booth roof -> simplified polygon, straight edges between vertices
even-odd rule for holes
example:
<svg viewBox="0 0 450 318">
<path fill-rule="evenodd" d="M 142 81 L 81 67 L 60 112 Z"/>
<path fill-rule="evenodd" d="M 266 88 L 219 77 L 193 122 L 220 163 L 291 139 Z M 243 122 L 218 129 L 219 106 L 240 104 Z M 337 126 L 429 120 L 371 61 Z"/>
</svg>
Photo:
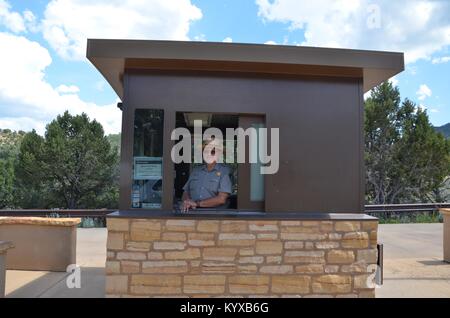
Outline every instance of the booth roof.
<svg viewBox="0 0 450 318">
<path fill-rule="evenodd" d="M 138 40 L 88 39 L 87 48 L 87 57 L 102 74 L 121 98 L 123 97 L 123 75 L 126 69 L 170 71 L 188 71 L 246 73 L 281 75 L 300 75 L 363 78 L 364 93 L 382 82 L 396 75 L 404 70 L 404 53 L 359 50 L 273 45 L 206 42 Z"/>
</svg>

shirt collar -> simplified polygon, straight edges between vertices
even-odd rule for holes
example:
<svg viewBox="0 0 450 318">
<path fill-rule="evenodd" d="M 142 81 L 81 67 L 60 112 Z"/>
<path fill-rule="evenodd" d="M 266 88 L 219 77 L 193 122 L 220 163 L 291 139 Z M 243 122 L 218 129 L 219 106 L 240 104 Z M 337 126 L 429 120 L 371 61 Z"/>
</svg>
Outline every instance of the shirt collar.
<svg viewBox="0 0 450 318">
<path fill-rule="evenodd" d="M 219 165 L 221 164 L 217 163 L 214 165 L 214 167 L 211 171 L 219 170 Z M 202 169 L 203 170 L 208 172 L 207 165 L 208 164 L 203 164 Z"/>
</svg>

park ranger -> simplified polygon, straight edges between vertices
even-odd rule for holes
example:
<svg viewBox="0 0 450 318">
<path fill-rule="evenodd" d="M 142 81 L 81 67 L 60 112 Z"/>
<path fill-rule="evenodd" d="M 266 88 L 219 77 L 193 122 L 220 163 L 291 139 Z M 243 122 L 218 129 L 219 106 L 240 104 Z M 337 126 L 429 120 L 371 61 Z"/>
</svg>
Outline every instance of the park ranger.
<svg viewBox="0 0 450 318">
<path fill-rule="evenodd" d="M 186 212 L 191 209 L 202 208 L 212 208 L 225 207 L 227 202 L 228 197 L 232 191 L 232 187 L 230 177 L 230 171 L 228 167 L 222 164 L 217 162 L 219 157 L 223 152 L 223 146 L 221 142 L 215 142 L 213 140 L 203 145 L 213 149 L 209 152 L 204 152 L 205 163 L 198 167 L 194 168 L 188 180 L 183 188 L 184 192 L 182 198 L 182 212 Z"/>
</svg>

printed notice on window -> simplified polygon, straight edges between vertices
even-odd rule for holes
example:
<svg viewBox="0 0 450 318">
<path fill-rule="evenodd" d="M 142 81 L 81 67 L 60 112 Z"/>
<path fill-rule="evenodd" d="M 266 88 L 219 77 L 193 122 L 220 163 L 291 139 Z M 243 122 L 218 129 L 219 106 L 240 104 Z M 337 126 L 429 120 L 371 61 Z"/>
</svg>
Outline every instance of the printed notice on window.
<svg viewBox="0 0 450 318">
<path fill-rule="evenodd" d="M 157 180 L 162 178 L 162 158 L 148 157 L 134 157 L 134 180 Z"/>
</svg>

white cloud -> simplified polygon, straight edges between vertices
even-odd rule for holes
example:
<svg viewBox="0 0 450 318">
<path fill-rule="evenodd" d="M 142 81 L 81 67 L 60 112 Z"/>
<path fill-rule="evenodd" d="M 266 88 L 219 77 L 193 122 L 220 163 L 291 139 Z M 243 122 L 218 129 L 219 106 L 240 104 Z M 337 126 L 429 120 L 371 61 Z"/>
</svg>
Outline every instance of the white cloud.
<svg viewBox="0 0 450 318">
<path fill-rule="evenodd" d="M 85 60 L 86 38 L 158 39 L 177 40 L 188 40 L 188 33 L 191 22 L 199 19 L 203 16 L 201 10 L 192 4 L 190 0 L 153 0 L 139 1 L 105 0 L 92 1 L 82 0 L 52 0 L 46 7 L 42 24 L 43 35 L 53 49 L 62 57 L 68 59 Z"/>
<path fill-rule="evenodd" d="M 432 60 L 432 64 L 440 64 L 450 62 L 450 56 L 446 56 L 444 57 L 435 58 Z"/>
<path fill-rule="evenodd" d="M 80 91 L 78 87 L 75 85 L 69 85 L 61 84 L 63 85 L 59 85 L 55 90 L 59 93 L 65 94 L 64 93 L 68 94 L 73 93 L 77 93 Z"/>
<path fill-rule="evenodd" d="M 230 37 L 227 37 L 221 41 L 227 43 L 232 43 L 233 41 L 234 40 Z"/>
<path fill-rule="evenodd" d="M 101 123 L 107 133 L 118 132 L 121 126 L 121 113 L 114 102 L 108 105 L 100 105 L 82 100 L 77 94 L 78 88 L 73 85 L 61 85 L 55 88 L 45 80 L 45 70 L 52 62 L 49 52 L 37 42 L 31 41 L 24 37 L 0 32 L 0 70 L 9 76 L 0 76 L 0 128 L 20 129 L 28 131 L 34 128 L 42 134 L 47 123 L 66 110 L 73 114 L 87 113 L 91 119 L 95 119 Z"/>
<path fill-rule="evenodd" d="M 427 109 L 427 108 L 424 104 L 420 104 L 417 106 L 417 110 L 424 111 L 428 110 Z"/>
<path fill-rule="evenodd" d="M 389 80 L 394 87 L 397 86 L 398 86 L 399 82 L 399 81 L 395 76 L 390 79 Z"/>
<path fill-rule="evenodd" d="M 205 34 L 198 34 L 200 35 L 195 35 L 194 37 L 194 41 L 199 41 L 203 42 L 207 41 L 206 36 Z"/>
<path fill-rule="evenodd" d="M 438 0 L 398 0 L 394 1 L 384 0 L 320 0 L 310 1 L 278 0 L 274 1 L 264 0 L 256 0 L 259 10 L 258 15 L 266 21 L 288 23 L 290 30 L 299 29 L 305 30 L 305 40 L 301 45 L 329 47 L 338 47 L 395 51 L 404 51 L 407 64 L 422 59 L 430 59 L 432 54 L 441 50 L 450 44 L 450 1 Z"/>
<path fill-rule="evenodd" d="M 0 0 L 0 25 L 4 25 L 7 28 L 13 32 L 17 33 L 26 31 L 25 20 L 23 16 L 20 13 L 11 11 L 11 7 L 9 3 L 4 0 Z M 25 16 L 27 17 L 30 15 L 26 14 Z"/>
<path fill-rule="evenodd" d="M 263 44 L 270 45 L 274 45 L 278 44 L 274 41 L 270 40 L 268 41 L 267 41 Z"/>
<path fill-rule="evenodd" d="M 416 93 L 420 101 L 424 101 L 427 98 L 432 96 L 432 90 L 425 84 L 421 84 L 423 85 L 420 85 L 419 89 Z"/>
</svg>

